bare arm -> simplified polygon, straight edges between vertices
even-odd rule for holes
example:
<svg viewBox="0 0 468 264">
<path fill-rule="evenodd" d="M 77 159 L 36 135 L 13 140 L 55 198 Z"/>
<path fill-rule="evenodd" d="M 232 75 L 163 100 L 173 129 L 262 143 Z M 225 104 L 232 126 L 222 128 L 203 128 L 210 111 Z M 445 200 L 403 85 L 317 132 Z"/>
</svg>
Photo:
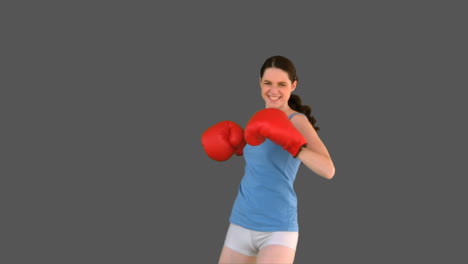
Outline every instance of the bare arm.
<svg viewBox="0 0 468 264">
<path fill-rule="evenodd" d="M 326 147 L 319 137 L 312 125 L 306 117 L 302 115 L 296 115 L 290 120 L 294 125 L 301 133 L 305 138 L 307 142 L 307 146 L 302 148 L 297 157 L 305 165 L 311 170 L 320 176 L 328 179 L 332 179 L 335 173 L 335 168 L 332 160 L 328 151 Z"/>
</svg>

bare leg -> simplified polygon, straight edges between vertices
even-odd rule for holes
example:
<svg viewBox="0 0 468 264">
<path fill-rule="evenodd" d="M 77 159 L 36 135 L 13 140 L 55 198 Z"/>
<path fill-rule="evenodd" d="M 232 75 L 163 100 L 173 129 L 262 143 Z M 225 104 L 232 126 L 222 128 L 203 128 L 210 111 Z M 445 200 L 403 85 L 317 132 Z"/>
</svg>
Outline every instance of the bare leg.
<svg viewBox="0 0 468 264">
<path fill-rule="evenodd" d="M 256 257 L 252 256 L 247 256 L 239 253 L 225 246 L 224 246 L 222 250 L 220 258 L 218 264 L 255 264 L 256 262 Z"/>
<path fill-rule="evenodd" d="M 295 250 L 291 248 L 285 246 L 277 245 L 270 245 L 261 249 L 259 253 L 257 258 L 258 264 L 291 264 L 294 262 L 295 254 Z"/>
</svg>

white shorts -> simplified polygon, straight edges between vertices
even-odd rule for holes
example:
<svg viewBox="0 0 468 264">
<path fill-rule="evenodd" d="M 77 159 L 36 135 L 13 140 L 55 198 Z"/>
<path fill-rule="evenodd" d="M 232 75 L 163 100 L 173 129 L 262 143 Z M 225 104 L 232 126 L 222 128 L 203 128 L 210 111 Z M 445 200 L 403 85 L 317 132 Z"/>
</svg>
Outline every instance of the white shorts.
<svg viewBox="0 0 468 264">
<path fill-rule="evenodd" d="M 285 246 L 291 248 L 295 250 L 298 242 L 298 232 L 287 231 L 263 232 L 250 230 L 235 224 L 231 224 L 229 226 L 224 244 L 227 247 L 235 251 L 244 255 L 251 256 L 255 256 L 258 254 L 259 250 L 266 246 L 271 245 L 280 245 Z"/>
</svg>

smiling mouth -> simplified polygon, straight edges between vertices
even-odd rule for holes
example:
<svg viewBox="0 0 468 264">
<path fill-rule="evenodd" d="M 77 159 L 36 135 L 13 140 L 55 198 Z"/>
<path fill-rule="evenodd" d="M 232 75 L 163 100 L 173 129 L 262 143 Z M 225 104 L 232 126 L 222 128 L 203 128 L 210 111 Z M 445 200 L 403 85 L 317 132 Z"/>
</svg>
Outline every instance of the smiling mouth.
<svg viewBox="0 0 468 264">
<path fill-rule="evenodd" d="M 269 99 L 274 101 L 278 101 L 276 100 L 280 99 L 280 96 L 268 96 Z"/>
</svg>

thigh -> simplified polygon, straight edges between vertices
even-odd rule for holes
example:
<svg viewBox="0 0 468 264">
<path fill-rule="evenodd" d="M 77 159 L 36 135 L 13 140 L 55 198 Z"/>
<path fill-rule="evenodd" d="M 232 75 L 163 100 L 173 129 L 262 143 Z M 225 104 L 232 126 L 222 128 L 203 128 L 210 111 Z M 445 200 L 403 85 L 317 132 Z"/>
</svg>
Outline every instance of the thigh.
<svg viewBox="0 0 468 264">
<path fill-rule="evenodd" d="M 289 247 L 280 245 L 269 245 L 264 247 L 260 250 L 260 251 L 257 257 L 257 263 L 260 264 L 275 264 L 273 263 L 282 264 L 291 264 L 294 262 L 295 254 L 295 250 Z"/>
<path fill-rule="evenodd" d="M 258 263 L 293 263 L 295 256 L 296 249 L 298 241 L 299 232 L 272 232 L 263 242 L 260 248 L 260 251 L 258 255 Z"/>
<path fill-rule="evenodd" d="M 234 224 L 230 224 L 228 229 L 219 261 L 220 264 L 229 263 L 256 263 L 256 257 L 257 252 L 252 243 L 250 230 L 244 228 Z"/>
<path fill-rule="evenodd" d="M 221 253 L 218 264 L 226 264 L 239 263 L 252 264 L 257 263 L 256 261 L 256 257 L 252 256 L 247 256 L 237 252 L 233 250 L 226 246 L 224 246 Z"/>
<path fill-rule="evenodd" d="M 228 229 L 224 243 L 224 246 L 241 254 L 247 256 L 257 256 L 258 250 L 255 246 L 252 240 L 252 231 L 242 227 L 234 224 L 230 224 Z"/>
<path fill-rule="evenodd" d="M 278 232 L 273 232 L 269 233 L 267 237 L 265 237 L 259 246 L 260 249 L 267 246 L 272 245 L 276 245 L 285 246 L 290 248 L 294 250 L 296 249 L 299 237 L 299 233 L 297 232 L 280 231 Z"/>
</svg>

